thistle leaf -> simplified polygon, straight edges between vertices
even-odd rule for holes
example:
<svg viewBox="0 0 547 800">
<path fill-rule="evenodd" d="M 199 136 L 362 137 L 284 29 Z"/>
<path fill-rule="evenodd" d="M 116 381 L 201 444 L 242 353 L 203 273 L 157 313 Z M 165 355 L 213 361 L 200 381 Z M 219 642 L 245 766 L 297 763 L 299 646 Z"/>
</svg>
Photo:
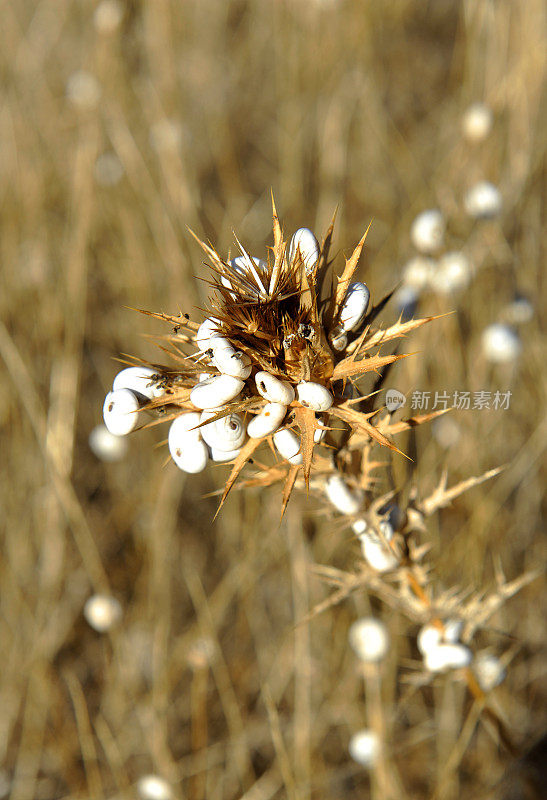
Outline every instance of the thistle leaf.
<svg viewBox="0 0 547 800">
<path fill-rule="evenodd" d="M 283 494 L 282 498 L 281 515 L 281 519 L 283 518 L 286 508 L 293 490 L 297 475 L 301 465 L 291 465 L 287 473 Z"/>
<path fill-rule="evenodd" d="M 366 415 L 349 407 L 343 405 L 331 408 L 331 413 L 349 424 L 354 431 L 366 434 L 372 439 L 378 443 L 402 455 L 406 458 L 409 458 L 397 448 L 374 426 L 370 424 L 367 420 L 373 413 Z"/>
<path fill-rule="evenodd" d="M 299 428 L 301 436 L 301 451 L 303 458 L 303 470 L 306 486 L 308 486 L 314 446 L 314 434 L 316 430 L 321 430 L 322 426 L 318 422 L 316 418 L 315 413 L 312 409 L 302 406 L 298 406 L 293 409 L 296 422 Z"/>
<path fill-rule="evenodd" d="M 233 468 L 226 482 L 225 488 L 222 495 L 219 506 L 215 514 L 215 519 L 220 511 L 230 491 L 246 463 L 250 458 L 255 450 L 260 446 L 263 440 L 250 438 L 243 446 L 240 452 L 233 462 Z"/>
<path fill-rule="evenodd" d="M 506 468 L 505 465 L 485 472 L 483 475 L 469 478 L 459 483 L 448 489 L 446 488 L 447 478 L 447 472 L 444 471 L 438 486 L 429 497 L 421 502 L 418 507 L 425 516 L 429 516 L 437 510 L 445 507 L 449 505 L 451 501 L 468 490 L 496 476 Z"/>
<path fill-rule="evenodd" d="M 398 338 L 406 336 L 406 334 L 418 328 L 427 323 L 448 315 L 442 314 L 443 315 L 431 316 L 417 319 L 413 319 L 403 323 L 400 317 L 397 323 L 384 330 L 376 331 L 371 337 L 367 339 L 363 346 L 363 349 L 370 349 L 371 347 L 378 346 L 388 341 Z"/>
<path fill-rule="evenodd" d="M 334 369 L 332 377 L 333 381 L 344 379 L 367 373 L 373 371 L 377 372 L 382 367 L 409 356 L 414 355 L 413 352 L 408 354 L 396 354 L 384 356 L 377 355 L 372 357 L 363 358 L 358 360 L 351 356 L 339 362 Z"/>
<path fill-rule="evenodd" d="M 385 423 L 383 419 L 378 425 L 378 427 L 387 434 L 394 435 L 428 422 L 437 417 L 448 413 L 451 409 L 448 408 L 422 415 L 419 415 L 395 422 L 390 422 L 390 418 L 387 416 Z"/>
<path fill-rule="evenodd" d="M 347 292 L 349 285 L 357 267 L 359 259 L 372 223 L 371 220 L 363 236 L 355 248 L 350 258 L 346 260 L 345 266 L 342 275 L 337 278 L 337 284 L 336 289 L 326 314 L 326 323 L 328 328 L 331 328 L 334 321 L 338 315 L 339 311 Z"/>
</svg>

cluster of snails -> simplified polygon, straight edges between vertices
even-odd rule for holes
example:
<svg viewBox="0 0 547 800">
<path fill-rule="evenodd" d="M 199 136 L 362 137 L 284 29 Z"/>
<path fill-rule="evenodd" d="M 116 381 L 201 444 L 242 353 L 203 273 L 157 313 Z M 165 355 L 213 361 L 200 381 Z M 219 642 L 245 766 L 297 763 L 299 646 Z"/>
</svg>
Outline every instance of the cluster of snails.
<svg viewBox="0 0 547 800">
<path fill-rule="evenodd" d="M 451 619 L 438 626 L 434 624 L 428 624 L 421 628 L 417 638 L 417 645 L 424 659 L 424 663 L 427 669 L 432 672 L 443 672 L 450 669 L 456 669 L 468 666 L 472 660 L 472 652 L 468 647 L 460 642 L 463 625 L 462 620 Z"/>
<path fill-rule="evenodd" d="M 371 568 L 380 573 L 395 569 L 399 563 L 399 558 L 390 545 L 394 537 L 394 528 L 390 519 L 381 520 L 378 525 L 379 531 L 375 531 L 361 515 L 365 502 L 365 493 L 362 489 L 350 486 L 341 473 L 336 472 L 327 478 L 324 487 L 325 495 L 332 506 L 341 514 L 352 518 L 351 528 L 360 542 L 362 555 Z"/>
<path fill-rule="evenodd" d="M 300 437 L 292 428 L 283 424 L 290 406 L 295 402 L 316 412 L 317 428 L 314 432 L 314 443 L 322 442 L 327 432 L 325 415 L 334 403 L 333 392 L 317 380 L 288 381 L 264 369 L 227 337 L 219 318 L 212 315 L 202 322 L 192 339 L 198 350 L 192 356 L 197 370 L 189 398 L 169 428 L 168 445 L 172 459 L 181 470 L 190 473 L 202 472 L 209 461 L 226 462 L 236 458 L 247 440 L 270 437 L 279 455 L 293 465 L 302 464 Z M 138 366 L 122 370 L 115 378 L 112 391 L 106 396 L 103 412 L 106 428 L 115 435 L 125 435 L 137 427 L 141 409 L 166 393 L 161 376 L 150 367 Z M 257 305 L 268 302 L 268 263 L 246 254 L 228 261 L 229 273 L 220 274 L 220 284 L 233 300 L 250 296 Z M 348 335 L 358 330 L 367 313 L 371 293 L 363 282 L 349 283 L 332 330 L 327 334 L 332 351 L 341 354 L 348 344 Z M 310 230 L 301 227 L 293 236 L 288 249 L 287 263 L 300 263 L 307 275 L 319 262 L 320 248 L 316 238 Z M 256 398 L 255 406 L 236 407 L 241 399 Z M 289 334 L 282 344 L 286 348 L 291 346 Z M 312 327 L 302 323 L 299 328 Z"/>
</svg>

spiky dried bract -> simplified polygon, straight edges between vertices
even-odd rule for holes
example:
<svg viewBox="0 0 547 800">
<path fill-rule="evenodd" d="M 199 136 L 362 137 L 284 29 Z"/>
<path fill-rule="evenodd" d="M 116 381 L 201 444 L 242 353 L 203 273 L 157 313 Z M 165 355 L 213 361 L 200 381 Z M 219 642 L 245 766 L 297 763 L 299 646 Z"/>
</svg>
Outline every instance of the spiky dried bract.
<svg viewBox="0 0 547 800">
<path fill-rule="evenodd" d="M 353 251 L 339 277 L 333 274 L 329 257 L 334 220 L 314 258 L 297 247 L 288 247 L 273 203 L 273 243 L 265 260 L 251 256 L 236 238 L 240 255 L 224 259 L 213 247 L 192 234 L 204 250 L 211 273 L 211 294 L 207 308 L 202 310 L 213 329 L 210 347 L 199 341 L 199 325 L 186 314 L 145 313 L 170 324 L 173 333 L 157 337 L 157 346 L 171 357 L 172 366 L 152 364 L 163 394 L 148 403 L 146 409 L 166 420 L 196 409 L 191 393 L 201 379 L 220 375 L 214 347 L 223 347 L 241 365 L 242 390 L 227 402 L 220 403 L 211 422 L 235 413 L 247 420 L 264 413 L 270 399 L 267 391 L 261 391 L 255 376 L 265 374 L 290 386 L 283 426 L 298 436 L 299 446 L 288 456 L 278 447 L 283 463 L 259 467 L 253 457 L 253 472 L 245 479 L 245 485 L 267 485 L 279 481 L 284 482 L 283 505 L 284 510 L 294 487 L 304 484 L 310 489 L 310 476 L 339 470 L 364 489 L 362 467 L 370 461 L 369 450 L 375 443 L 400 453 L 391 440 L 391 435 L 431 417 L 417 417 L 393 428 L 370 407 L 370 396 L 361 395 L 355 383 L 368 374 L 382 375 L 383 369 L 406 356 L 399 354 L 380 354 L 379 348 L 430 321 L 432 317 L 397 323 L 383 330 L 371 326 L 375 316 L 385 303 L 385 299 L 371 309 L 354 329 L 343 329 L 342 310 L 364 246 L 368 229 Z M 221 497 L 221 504 L 260 444 L 265 442 L 275 451 L 275 432 L 249 440 L 234 457 L 231 472 Z M 341 350 L 330 345 L 334 329 L 344 331 Z M 303 397 L 318 395 L 317 405 Z M 306 383 L 307 393 L 300 391 Z"/>
</svg>

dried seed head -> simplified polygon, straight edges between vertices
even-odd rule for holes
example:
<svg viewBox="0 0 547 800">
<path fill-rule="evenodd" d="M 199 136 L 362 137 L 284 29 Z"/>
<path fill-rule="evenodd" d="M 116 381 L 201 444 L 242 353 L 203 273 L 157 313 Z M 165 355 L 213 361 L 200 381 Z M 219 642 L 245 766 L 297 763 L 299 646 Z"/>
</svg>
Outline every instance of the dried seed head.
<svg viewBox="0 0 547 800">
<path fill-rule="evenodd" d="M 391 440 L 390 421 L 363 410 L 371 404 L 357 395 L 356 384 L 363 377 L 380 373 L 383 368 L 404 356 L 378 354 L 380 344 L 396 340 L 429 319 L 395 324 L 383 331 L 370 325 L 357 337 L 369 308 L 369 288 L 353 279 L 367 234 L 360 240 L 338 277 L 328 276 L 332 226 L 320 248 L 311 231 L 300 229 L 288 249 L 274 208 L 274 242 L 266 261 L 250 255 L 238 241 L 241 256 L 227 261 L 208 244 L 200 243 L 211 263 L 213 295 L 209 299 L 206 318 L 199 326 L 182 313 L 175 316 L 145 312 L 171 325 L 171 335 L 161 337 L 162 350 L 172 354 L 174 363 L 170 368 L 149 364 L 146 382 L 142 368 L 133 366 L 131 375 L 138 377 L 142 413 L 179 418 L 197 410 L 221 412 L 218 420 L 213 420 L 206 430 L 217 431 L 221 417 L 239 419 L 237 439 L 220 445 L 215 439 L 204 443 L 201 434 L 191 435 L 174 423 L 169 436 L 169 448 L 178 467 L 189 472 L 200 472 L 210 459 L 235 461 L 221 499 L 221 505 L 246 465 L 252 466 L 254 486 L 285 480 L 284 509 L 294 487 L 309 484 L 311 473 L 317 469 L 325 477 L 332 475 L 334 458 L 340 472 L 338 481 L 328 483 L 334 505 L 347 514 L 360 509 L 364 498 L 361 489 L 349 488 L 359 483 L 365 488 L 368 479 L 358 475 L 358 463 L 368 464 L 368 450 L 375 444 L 397 450 Z M 276 449 L 282 460 L 268 466 L 261 458 L 251 458 L 263 439 Z M 332 453 L 316 447 L 329 428 L 332 432 L 329 443 Z M 330 277 L 333 288 L 330 296 L 324 294 Z M 370 317 L 373 321 L 378 311 L 373 307 Z M 244 419 L 249 438 L 241 426 Z"/>
</svg>

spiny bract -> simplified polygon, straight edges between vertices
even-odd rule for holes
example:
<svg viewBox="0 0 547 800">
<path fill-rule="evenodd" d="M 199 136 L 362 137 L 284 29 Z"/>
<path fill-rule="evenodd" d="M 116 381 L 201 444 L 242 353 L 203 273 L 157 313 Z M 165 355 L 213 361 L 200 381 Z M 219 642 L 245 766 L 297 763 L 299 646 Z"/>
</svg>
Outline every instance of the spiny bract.
<svg viewBox="0 0 547 800">
<path fill-rule="evenodd" d="M 140 362 L 152 390 L 139 395 L 140 408 L 158 416 L 158 422 L 191 414 L 186 423 L 170 433 L 169 446 L 176 464 L 190 473 L 202 470 L 209 459 L 231 462 L 232 468 L 222 495 L 222 503 L 246 464 L 251 463 L 254 471 L 243 480 L 244 485 L 267 485 L 284 480 L 283 511 L 295 485 L 304 484 L 318 489 L 328 476 L 339 475 L 356 489 L 369 487 L 372 463 L 368 453 L 374 442 L 397 451 L 390 436 L 428 419 L 432 415 L 396 422 L 373 405 L 386 367 L 404 356 L 397 354 L 379 355 L 380 346 L 405 335 L 434 317 L 398 322 L 382 331 L 372 325 L 391 295 L 369 308 L 369 290 L 365 284 L 352 281 L 366 238 L 366 232 L 346 261 L 342 274 L 335 276 L 329 256 L 334 218 L 320 247 L 310 230 L 299 229 L 288 247 L 273 204 L 273 244 L 265 261 L 250 255 L 238 241 L 241 255 L 230 260 L 222 258 L 214 248 L 196 238 L 210 259 L 212 293 L 205 321 L 199 324 L 182 313 L 176 316 L 162 313 L 142 312 L 171 324 L 173 332 L 159 338 L 160 347 L 173 358 L 173 366 Z M 282 458 L 272 465 L 258 461 L 254 452 L 266 442 Z M 368 373 L 377 373 L 373 392 L 362 397 L 355 383 Z M 242 424 L 246 435 L 239 436 Z"/>
</svg>

